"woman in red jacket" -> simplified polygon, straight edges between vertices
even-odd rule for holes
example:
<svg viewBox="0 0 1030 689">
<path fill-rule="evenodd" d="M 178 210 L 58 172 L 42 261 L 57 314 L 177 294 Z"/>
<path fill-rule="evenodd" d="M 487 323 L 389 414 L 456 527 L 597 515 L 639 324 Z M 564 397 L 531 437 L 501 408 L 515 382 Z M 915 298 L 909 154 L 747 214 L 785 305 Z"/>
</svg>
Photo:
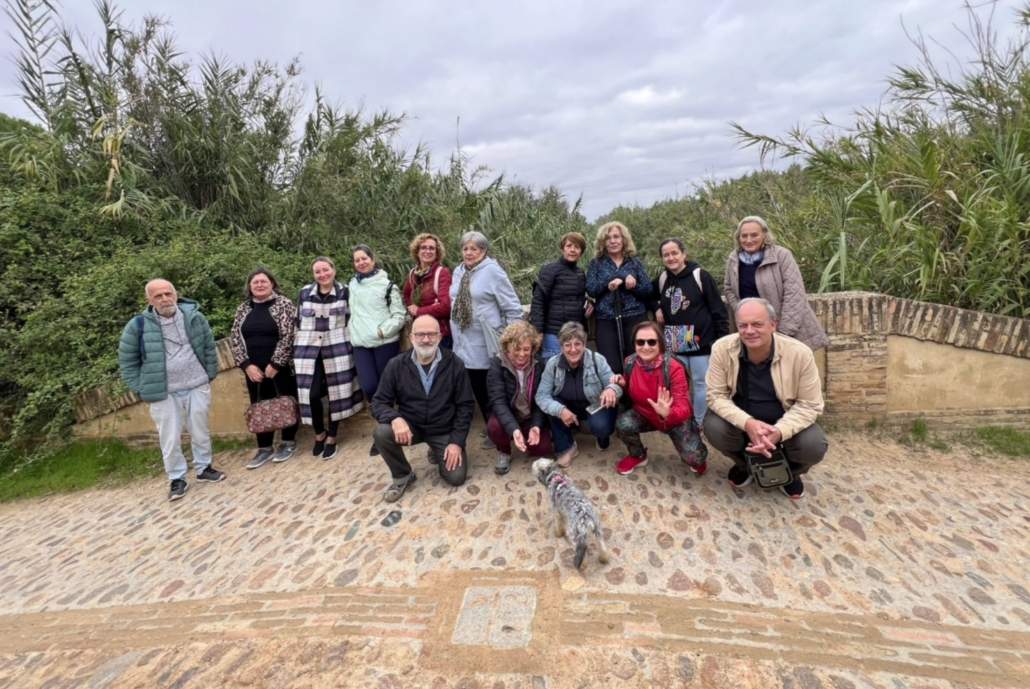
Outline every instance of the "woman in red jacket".
<svg viewBox="0 0 1030 689">
<path fill-rule="evenodd" d="M 445 248 L 440 238 L 433 234 L 423 233 L 416 236 L 410 244 L 410 251 L 416 266 L 410 270 L 403 286 L 403 302 L 412 319 L 422 315 L 431 315 L 439 322 L 441 333 L 440 346 L 450 349 L 452 344 L 449 324 L 450 320 L 451 302 L 450 298 L 451 272 L 443 263 Z"/>
<path fill-rule="evenodd" d="M 683 365 L 673 356 L 666 353 L 661 326 L 652 321 L 644 321 L 634 327 L 631 340 L 636 352 L 627 358 L 623 376 L 615 376 L 615 382 L 623 388 L 632 407 L 620 413 L 616 423 L 616 433 L 626 446 L 629 453 L 617 463 L 616 470 L 620 475 L 627 475 L 647 464 L 647 451 L 641 440 L 641 432 L 659 431 L 669 436 L 681 459 L 695 474 L 702 475 L 707 468 L 707 452 L 694 421 L 687 378 Z"/>
</svg>

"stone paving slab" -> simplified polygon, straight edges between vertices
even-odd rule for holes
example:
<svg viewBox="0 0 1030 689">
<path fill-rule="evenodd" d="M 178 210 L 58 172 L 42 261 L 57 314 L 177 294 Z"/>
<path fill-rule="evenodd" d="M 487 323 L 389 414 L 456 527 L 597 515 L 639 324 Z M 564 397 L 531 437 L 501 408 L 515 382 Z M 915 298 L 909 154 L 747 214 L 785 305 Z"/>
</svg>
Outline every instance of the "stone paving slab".
<svg viewBox="0 0 1030 689">
<path fill-rule="evenodd" d="M 778 493 L 730 489 L 723 478 L 730 462 L 717 456 L 705 477 L 690 476 L 665 440 L 654 437 L 650 465 L 625 478 L 614 474 L 615 452 L 584 451 L 569 473 L 600 507 L 614 561 L 603 567 L 589 554 L 581 574 L 572 569 L 572 548 L 549 534 L 549 506 L 521 458 L 505 478 L 492 474 L 492 454 L 473 445 L 471 482 L 460 488 L 446 487 L 416 448 L 410 453 L 421 478 L 399 504 L 403 518 L 392 528 L 379 523 L 392 508 L 378 499 L 389 481 L 382 460 L 367 457 L 369 423 L 350 421 L 337 459 L 326 463 L 307 456 L 248 472 L 241 467 L 251 452 L 223 453 L 216 463 L 230 475 L 222 484 L 193 484 L 184 501 L 167 504 L 163 480 L 0 506 L 0 687 L 123 686 L 609 686 L 958 687 L 1030 686 L 1030 489 L 1030 463 L 993 457 L 917 450 L 852 434 L 833 434 L 828 459 L 813 471 L 806 499 L 795 505 Z M 512 614 L 533 600 L 533 615 Z M 348 672 L 326 658 L 345 658 Z"/>
</svg>

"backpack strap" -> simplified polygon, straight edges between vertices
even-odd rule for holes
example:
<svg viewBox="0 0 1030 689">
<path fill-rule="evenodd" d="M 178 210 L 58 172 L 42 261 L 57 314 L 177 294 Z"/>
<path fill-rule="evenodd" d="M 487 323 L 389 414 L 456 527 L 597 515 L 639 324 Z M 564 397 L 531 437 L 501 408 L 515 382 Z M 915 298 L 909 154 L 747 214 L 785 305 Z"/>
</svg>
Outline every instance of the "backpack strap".
<svg viewBox="0 0 1030 689">
<path fill-rule="evenodd" d="M 438 265 L 436 270 L 434 274 L 433 287 L 434 285 L 434 294 L 438 303 L 440 300 L 440 277 L 442 270 L 442 265 Z"/>
<path fill-rule="evenodd" d="M 385 299 L 388 311 L 389 311 L 392 306 L 392 290 L 395 286 L 392 281 L 388 281 L 388 286 L 387 284 Z"/>
<path fill-rule="evenodd" d="M 703 289 L 701 280 L 700 276 L 701 268 L 697 267 L 693 272 L 693 277 L 698 287 L 699 292 L 703 294 Z"/>
<path fill-rule="evenodd" d="M 628 388 L 631 373 L 637 359 L 637 355 L 633 353 L 626 358 L 623 368 L 623 376 Z"/>
<path fill-rule="evenodd" d="M 668 277 L 668 271 L 664 268 L 658 277 L 659 297 L 660 298 Z M 700 292 L 703 294 L 703 288 L 701 278 L 700 276 L 701 268 L 697 267 L 692 272 L 693 278 Z"/>
</svg>

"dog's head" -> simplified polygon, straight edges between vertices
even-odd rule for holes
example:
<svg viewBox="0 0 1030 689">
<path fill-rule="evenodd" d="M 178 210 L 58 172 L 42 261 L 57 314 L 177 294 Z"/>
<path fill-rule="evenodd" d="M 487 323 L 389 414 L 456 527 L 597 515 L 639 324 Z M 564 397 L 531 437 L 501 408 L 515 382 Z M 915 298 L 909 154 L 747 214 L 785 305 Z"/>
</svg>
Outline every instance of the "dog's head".
<svg viewBox="0 0 1030 689">
<path fill-rule="evenodd" d="M 555 460 L 547 458 L 541 458 L 534 461 L 532 465 L 532 473 L 542 485 L 548 485 L 551 475 L 560 469 Z"/>
</svg>

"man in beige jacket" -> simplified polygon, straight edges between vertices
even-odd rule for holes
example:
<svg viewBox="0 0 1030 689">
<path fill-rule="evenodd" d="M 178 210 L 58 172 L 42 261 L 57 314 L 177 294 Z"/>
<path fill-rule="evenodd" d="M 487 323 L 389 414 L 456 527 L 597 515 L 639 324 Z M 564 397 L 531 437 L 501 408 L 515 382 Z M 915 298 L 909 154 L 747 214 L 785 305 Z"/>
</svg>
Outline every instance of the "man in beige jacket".
<svg viewBox="0 0 1030 689">
<path fill-rule="evenodd" d="M 741 301 L 736 308 L 737 333 L 722 338 L 714 343 L 706 379 L 708 412 L 704 420 L 705 436 L 714 447 L 735 462 L 727 477 L 734 487 L 743 488 L 752 480 L 744 452 L 769 457 L 778 446 L 783 448 L 795 479 L 780 490 L 795 501 L 804 495 L 803 475 L 825 455 L 828 445 L 824 432 L 815 422 L 824 408 L 819 375 L 811 349 L 799 341 L 776 332 L 777 314 L 771 304 L 763 299 L 749 298 Z"/>
</svg>

